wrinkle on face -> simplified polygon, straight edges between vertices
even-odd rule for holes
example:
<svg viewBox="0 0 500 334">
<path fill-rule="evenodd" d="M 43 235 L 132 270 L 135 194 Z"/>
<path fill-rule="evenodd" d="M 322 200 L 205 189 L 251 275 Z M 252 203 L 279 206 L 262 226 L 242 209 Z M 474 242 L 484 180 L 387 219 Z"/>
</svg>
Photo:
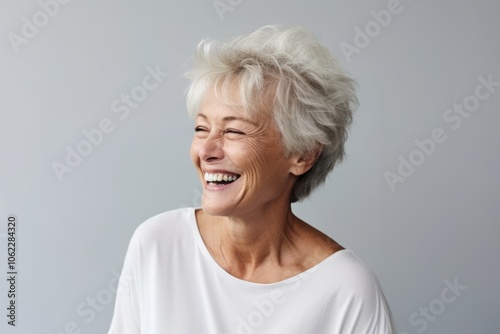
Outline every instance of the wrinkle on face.
<svg viewBox="0 0 500 334">
<path fill-rule="evenodd" d="M 202 176 L 203 165 L 232 167 L 242 174 L 240 183 L 244 183 L 240 188 L 238 193 L 232 201 L 234 205 L 234 210 L 247 209 L 258 209 L 258 205 L 266 201 L 271 201 L 282 196 L 286 196 L 293 185 L 294 177 L 290 172 L 290 160 L 284 156 L 284 150 L 281 144 L 281 138 L 273 119 L 268 113 L 259 112 L 251 115 L 243 110 L 222 104 L 213 93 L 207 95 L 200 111 L 196 118 L 196 127 L 200 127 L 204 130 L 195 134 L 191 149 L 191 158 Z M 214 147 L 210 146 L 212 150 L 217 150 L 217 159 L 208 160 L 207 142 Z M 245 134 L 235 134 L 228 131 L 234 129 Z"/>
</svg>

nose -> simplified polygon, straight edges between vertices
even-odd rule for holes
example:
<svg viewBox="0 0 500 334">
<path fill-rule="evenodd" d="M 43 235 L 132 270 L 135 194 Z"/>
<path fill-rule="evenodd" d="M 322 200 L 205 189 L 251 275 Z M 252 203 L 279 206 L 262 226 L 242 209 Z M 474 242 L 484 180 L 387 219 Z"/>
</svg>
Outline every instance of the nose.
<svg viewBox="0 0 500 334">
<path fill-rule="evenodd" d="M 201 159 L 206 162 L 219 161 L 224 157 L 223 144 L 223 139 L 219 136 L 211 132 L 206 138 L 201 141 L 199 148 L 198 153 Z"/>
</svg>

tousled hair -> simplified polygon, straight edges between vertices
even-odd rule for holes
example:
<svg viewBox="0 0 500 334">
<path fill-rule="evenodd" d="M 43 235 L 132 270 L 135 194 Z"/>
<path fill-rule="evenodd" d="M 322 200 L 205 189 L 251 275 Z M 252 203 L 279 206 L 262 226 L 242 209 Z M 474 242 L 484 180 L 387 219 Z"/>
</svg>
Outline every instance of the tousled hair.
<svg viewBox="0 0 500 334">
<path fill-rule="evenodd" d="M 347 138 L 347 130 L 352 121 L 352 114 L 358 104 L 355 81 L 342 71 L 336 59 L 326 47 L 322 46 L 314 36 L 302 27 L 265 26 L 250 34 L 237 37 L 226 42 L 218 42 L 206 39 L 201 41 L 198 46 L 193 69 L 185 75 L 191 80 L 187 95 L 187 111 L 193 118 L 197 115 L 208 91 L 213 88 L 218 99 L 225 104 L 241 108 L 251 116 L 264 112 L 270 113 L 280 133 L 285 156 L 292 154 L 303 156 L 319 153 L 317 160 L 309 171 L 299 176 L 291 195 L 291 202 L 300 201 L 309 195 L 313 189 L 325 182 L 327 175 L 345 157 L 344 144 Z"/>
</svg>

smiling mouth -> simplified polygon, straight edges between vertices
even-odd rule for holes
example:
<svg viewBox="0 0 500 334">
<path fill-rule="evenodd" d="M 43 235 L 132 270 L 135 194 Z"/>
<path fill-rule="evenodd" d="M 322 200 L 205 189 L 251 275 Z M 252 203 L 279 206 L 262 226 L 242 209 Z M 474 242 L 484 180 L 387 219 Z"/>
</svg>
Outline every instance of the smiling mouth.
<svg viewBox="0 0 500 334">
<path fill-rule="evenodd" d="M 240 176 L 241 175 L 235 174 L 215 173 L 205 173 L 204 176 L 205 181 L 209 184 L 220 185 L 224 185 L 229 184 L 237 180 Z"/>
</svg>

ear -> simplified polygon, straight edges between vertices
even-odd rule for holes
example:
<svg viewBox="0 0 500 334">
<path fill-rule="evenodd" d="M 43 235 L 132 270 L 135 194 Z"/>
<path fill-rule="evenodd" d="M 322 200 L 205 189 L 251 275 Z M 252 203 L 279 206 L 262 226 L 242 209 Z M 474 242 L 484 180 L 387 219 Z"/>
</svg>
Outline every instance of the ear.
<svg viewBox="0 0 500 334">
<path fill-rule="evenodd" d="M 306 154 L 301 156 L 296 155 L 292 156 L 292 165 L 290 170 L 292 174 L 296 176 L 300 176 L 300 175 L 304 174 L 311 169 L 318 159 L 323 149 L 322 145 L 318 144 L 313 150 Z"/>
</svg>

